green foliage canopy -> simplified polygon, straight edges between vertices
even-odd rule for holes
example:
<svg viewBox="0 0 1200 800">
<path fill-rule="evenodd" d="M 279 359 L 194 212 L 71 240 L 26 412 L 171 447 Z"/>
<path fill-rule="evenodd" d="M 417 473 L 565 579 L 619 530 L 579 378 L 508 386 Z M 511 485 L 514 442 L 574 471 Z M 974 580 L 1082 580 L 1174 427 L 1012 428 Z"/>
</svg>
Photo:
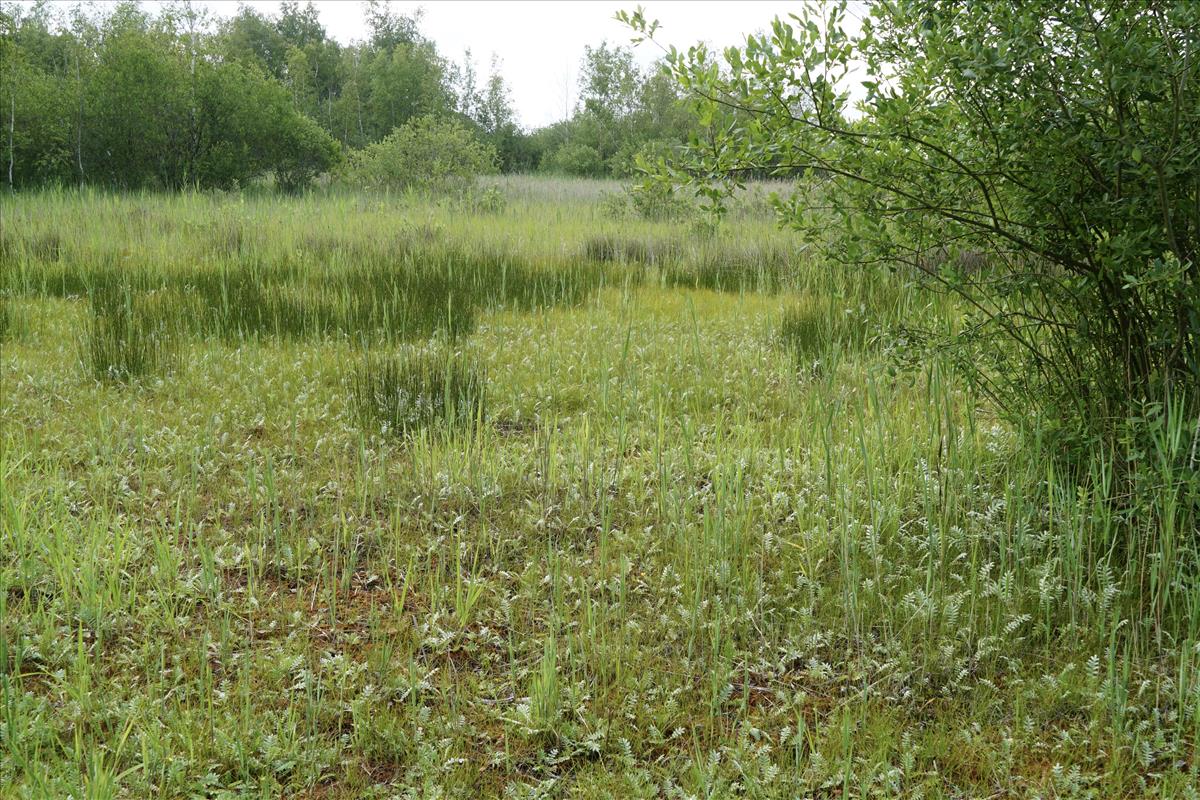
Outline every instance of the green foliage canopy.
<svg viewBox="0 0 1200 800">
<path fill-rule="evenodd" d="M 224 58 L 213 47 L 215 40 L 193 34 L 199 20 L 165 15 L 152 18 L 130 3 L 97 20 L 77 15 L 70 30 L 55 30 L 45 10 L 39 7 L 21 20 L 6 15 L 0 44 L 6 65 L 0 84 L 11 140 L 7 158 L 11 185 L 86 182 L 129 188 L 229 187 L 277 170 L 282 180 L 294 186 L 334 164 L 338 148 L 331 136 L 298 110 L 286 88 L 256 65 Z"/>
<path fill-rule="evenodd" d="M 344 47 L 328 38 L 311 3 L 284 2 L 275 17 L 244 7 L 229 19 L 217 22 L 192 6 L 169 7 L 152 15 L 135 2 L 93 9 L 78 7 L 69 13 L 51 4 L 0 7 L 0 114 L 5 130 L 2 175 L 13 188 L 52 184 L 99 184 L 128 188 L 230 187 L 273 174 L 281 188 L 298 190 L 337 162 L 341 146 L 360 147 L 379 140 L 404 123 L 424 115 L 448 117 L 457 115 L 452 65 L 418 32 L 417 17 L 401 15 L 379 2 L 369 5 L 370 40 Z M 489 89 L 487 111 L 491 118 L 512 120 L 502 80 L 496 74 Z M 513 140 L 520 133 L 511 125 L 504 135 Z"/>
<path fill-rule="evenodd" d="M 631 49 L 602 43 L 595 47 L 586 47 L 581 66 L 580 104 L 571 117 L 534 134 L 535 144 L 541 151 L 540 166 L 544 171 L 590 177 L 631 175 L 636 157 L 643 152 L 668 148 L 682 144 L 695 123 L 675 82 L 658 66 L 645 70 L 638 68 Z"/>
</svg>

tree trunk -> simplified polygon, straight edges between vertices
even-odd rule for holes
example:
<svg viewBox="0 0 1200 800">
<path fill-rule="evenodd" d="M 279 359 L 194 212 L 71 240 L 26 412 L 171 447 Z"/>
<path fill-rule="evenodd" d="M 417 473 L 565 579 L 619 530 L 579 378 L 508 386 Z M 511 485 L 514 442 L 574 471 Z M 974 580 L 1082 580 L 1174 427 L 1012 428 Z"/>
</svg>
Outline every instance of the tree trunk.
<svg viewBox="0 0 1200 800">
<path fill-rule="evenodd" d="M 10 156 L 8 170 L 8 181 L 10 185 L 10 192 L 14 187 L 14 161 L 15 109 L 15 92 L 10 98 L 10 127 L 9 146 Z"/>
<path fill-rule="evenodd" d="M 81 79 L 80 62 L 77 42 L 76 49 L 76 70 L 77 88 L 79 99 L 77 126 L 77 165 L 79 173 L 80 185 L 84 183 L 85 176 L 82 158 L 82 134 L 84 107 L 84 96 Z"/>
</svg>

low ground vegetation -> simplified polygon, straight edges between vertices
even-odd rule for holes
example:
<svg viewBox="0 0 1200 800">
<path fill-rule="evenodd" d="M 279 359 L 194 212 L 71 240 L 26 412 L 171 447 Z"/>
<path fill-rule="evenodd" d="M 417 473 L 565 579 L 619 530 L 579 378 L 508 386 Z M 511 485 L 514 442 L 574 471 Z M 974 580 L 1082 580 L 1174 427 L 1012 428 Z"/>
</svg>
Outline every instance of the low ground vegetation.
<svg viewBox="0 0 1200 800">
<path fill-rule="evenodd" d="M 930 290 L 921 271 L 865 272 L 820 262 L 748 192 L 719 229 L 701 237 L 687 220 L 611 216 L 611 182 L 491 178 L 503 207 L 481 212 L 407 194 L 124 194 L 52 191 L 4 199 L 0 462 L 0 795 L 19 797 L 927 797 L 1195 797 L 1200 768 L 1200 607 L 1195 571 L 1198 486 L 1177 469 L 1197 448 L 1196 420 L 1166 406 L 1145 420 L 1155 437 L 1095 451 L 1081 474 L 1064 472 L 1035 429 L 1010 426 L 935 351 L 913 361 L 906 325 L 957 331 L 967 317 L 959 299 Z M 1114 501 L 1116 466 L 1137 464 L 1138 505 Z"/>
</svg>

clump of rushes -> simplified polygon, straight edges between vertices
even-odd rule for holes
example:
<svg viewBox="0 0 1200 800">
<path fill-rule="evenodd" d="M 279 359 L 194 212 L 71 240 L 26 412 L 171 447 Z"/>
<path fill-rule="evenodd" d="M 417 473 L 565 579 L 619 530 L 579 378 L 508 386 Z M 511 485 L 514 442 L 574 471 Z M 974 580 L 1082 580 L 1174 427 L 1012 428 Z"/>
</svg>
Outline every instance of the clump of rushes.
<svg viewBox="0 0 1200 800">
<path fill-rule="evenodd" d="M 638 264 L 657 264 L 680 257 L 683 248 L 677 241 L 666 239 L 654 239 L 622 237 L 604 234 L 588 238 L 583 245 L 583 253 L 586 258 L 599 262 L 614 262 Z"/>
<path fill-rule="evenodd" d="M 12 327 L 12 317 L 7 296 L 0 295 L 0 341 L 6 340 Z"/>
<path fill-rule="evenodd" d="M 99 380 L 126 381 L 157 373 L 173 365 L 177 353 L 178 329 L 182 312 L 178 299 L 163 292 L 139 294 L 126 285 L 110 284 L 96 287 L 90 296 L 90 317 L 87 328 L 86 347 L 87 363 L 93 376 Z"/>
<path fill-rule="evenodd" d="M 12 245 L 8 245 L 9 239 L 5 239 L 5 246 L 0 248 L 0 254 L 11 255 L 8 250 L 15 250 L 18 257 L 22 257 L 27 261 L 53 262 L 59 259 L 62 248 L 61 236 L 53 231 L 49 231 L 33 235 L 20 240 L 14 240 Z"/>
<path fill-rule="evenodd" d="M 827 319 L 812 313 L 809 309 L 794 306 L 785 310 L 777 335 L 779 343 L 783 348 L 795 354 L 798 359 L 823 351 L 828 343 L 829 337 Z"/>
<path fill-rule="evenodd" d="M 851 352 L 860 352 L 869 348 L 875 340 L 874 327 L 870 316 L 862 309 L 842 309 L 831 306 L 823 309 L 797 305 L 786 310 L 778 332 L 778 338 L 781 345 L 795 356 L 798 362 L 808 363 L 812 359 L 819 361 L 834 348 Z"/>
<path fill-rule="evenodd" d="M 383 357 L 368 355 L 354 376 L 352 386 L 355 405 L 364 424 L 377 428 L 386 434 L 407 436 L 439 424 L 447 429 L 471 424 L 485 416 L 486 375 L 475 362 L 459 353 L 440 350 L 416 351 L 402 355 Z"/>
</svg>

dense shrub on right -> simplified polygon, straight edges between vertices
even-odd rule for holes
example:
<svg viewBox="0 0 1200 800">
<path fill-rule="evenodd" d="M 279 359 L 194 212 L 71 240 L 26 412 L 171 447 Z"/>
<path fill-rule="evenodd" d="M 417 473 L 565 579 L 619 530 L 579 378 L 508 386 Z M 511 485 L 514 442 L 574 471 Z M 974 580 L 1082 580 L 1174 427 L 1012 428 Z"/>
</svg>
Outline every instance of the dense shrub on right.
<svg viewBox="0 0 1200 800">
<path fill-rule="evenodd" d="M 662 165 L 660 176 L 705 198 L 718 212 L 746 174 L 803 176 L 774 203 L 782 222 L 803 232 L 829 259 L 878 268 L 889 265 L 928 274 L 933 284 L 965 298 L 970 314 L 952 336 L 930 331 L 930 342 L 953 356 L 979 389 L 1020 425 L 1035 422 L 1063 454 L 1085 460 L 1096 444 L 1117 442 L 1152 409 L 1168 405 L 1195 417 L 1200 401 L 1200 4 L 1149 1 L 1096 4 L 1085 0 L 994 1 L 965 4 L 952 0 L 905 0 L 874 5 L 857 36 L 844 32 L 845 6 L 808 6 L 795 25 L 778 19 L 770 32 L 724 52 L 724 62 L 702 46 L 674 52 L 669 65 L 709 132 Z M 855 115 L 840 81 L 857 64 L 865 65 L 865 97 Z M 624 17 L 637 31 L 653 37 L 655 26 L 638 13 Z M 986 269 L 957 269 L 964 263 L 987 265 Z"/>
</svg>

